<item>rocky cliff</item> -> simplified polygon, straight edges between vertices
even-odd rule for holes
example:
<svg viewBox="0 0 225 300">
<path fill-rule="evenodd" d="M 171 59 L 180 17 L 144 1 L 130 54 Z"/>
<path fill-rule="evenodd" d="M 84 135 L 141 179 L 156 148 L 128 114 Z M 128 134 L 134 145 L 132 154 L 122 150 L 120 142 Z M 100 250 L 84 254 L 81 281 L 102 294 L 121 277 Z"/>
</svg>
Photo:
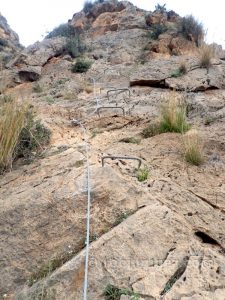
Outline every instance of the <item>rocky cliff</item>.
<svg viewBox="0 0 225 300">
<path fill-rule="evenodd" d="M 162 11 L 146 12 L 125 1 L 110 0 L 98 2 L 73 16 L 68 25 L 76 30 L 82 45 L 82 56 L 92 63 L 90 69 L 83 73 L 71 73 L 74 62 L 80 59 L 71 55 L 66 46 L 76 35 L 48 37 L 22 51 L 8 63 L 4 74 L 9 77 L 5 93 L 13 94 L 22 99 L 29 99 L 43 121 L 52 131 L 51 144 L 28 165 L 17 160 L 11 171 L 0 176 L 1 271 L 0 278 L 0 296 L 4 299 L 82 299 L 84 274 L 87 205 L 86 148 L 88 144 L 90 160 L 91 190 L 91 217 L 89 277 L 88 300 L 132 300 L 136 299 L 197 300 L 225 300 L 225 187 L 224 183 L 225 157 L 225 62 L 220 58 L 224 51 L 212 59 L 209 68 L 202 67 L 196 42 L 181 34 L 179 24 L 181 18 L 174 12 Z M 204 141 L 204 162 L 198 166 L 188 163 L 183 156 L 183 135 L 176 132 L 164 132 L 159 134 L 143 135 L 143 130 L 151 124 L 158 121 L 162 108 L 171 96 L 171 90 L 176 90 L 177 95 L 185 101 L 188 122 L 192 128 L 198 129 Z M 123 156 L 140 158 L 142 163 L 141 169 L 147 168 L 149 172 L 148 178 L 143 181 L 137 179 L 137 161 L 107 159 L 102 167 L 102 156 Z M 150 38 L 155 23 L 166 26 L 166 30 L 155 39 Z M 182 74 L 177 71 L 184 62 L 186 70 Z M 85 128 L 80 127 L 75 120 L 80 120 Z"/>
</svg>

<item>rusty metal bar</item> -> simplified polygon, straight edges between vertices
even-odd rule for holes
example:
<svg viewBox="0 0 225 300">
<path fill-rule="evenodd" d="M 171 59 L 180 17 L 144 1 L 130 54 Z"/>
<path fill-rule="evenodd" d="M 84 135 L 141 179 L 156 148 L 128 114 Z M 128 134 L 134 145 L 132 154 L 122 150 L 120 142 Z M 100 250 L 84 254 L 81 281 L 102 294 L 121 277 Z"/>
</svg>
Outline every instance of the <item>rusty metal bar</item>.
<svg viewBox="0 0 225 300">
<path fill-rule="evenodd" d="M 124 159 L 133 160 L 137 160 L 138 162 L 138 169 L 139 169 L 142 163 L 142 160 L 140 158 L 136 157 L 119 156 L 113 156 L 107 155 L 109 156 L 104 156 L 101 158 L 102 162 L 102 167 L 104 167 L 104 160 L 108 158 L 113 159 L 113 160 L 116 159 L 120 160 L 121 158 L 121 160 Z"/>
<path fill-rule="evenodd" d="M 100 118 L 100 110 L 103 109 L 121 109 L 123 112 L 123 116 L 125 116 L 125 111 L 123 107 L 113 106 L 101 106 L 103 107 L 98 107 L 97 110 L 98 115 Z"/>
</svg>

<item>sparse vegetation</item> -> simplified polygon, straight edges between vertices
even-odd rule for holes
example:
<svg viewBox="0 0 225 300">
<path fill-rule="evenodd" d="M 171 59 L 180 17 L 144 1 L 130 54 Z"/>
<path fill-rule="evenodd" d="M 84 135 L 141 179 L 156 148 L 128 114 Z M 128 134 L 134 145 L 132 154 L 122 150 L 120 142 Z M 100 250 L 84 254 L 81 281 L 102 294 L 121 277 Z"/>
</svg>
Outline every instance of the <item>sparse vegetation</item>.
<svg viewBox="0 0 225 300">
<path fill-rule="evenodd" d="M 175 77 L 176 78 L 181 76 L 187 73 L 187 66 L 185 62 L 183 60 L 180 64 L 179 68 L 172 73 L 171 76 L 171 77 Z"/>
<path fill-rule="evenodd" d="M 81 41 L 79 35 L 77 35 L 74 37 L 68 38 L 67 41 L 65 48 L 66 48 L 66 52 L 73 58 L 77 58 L 78 57 L 85 51 L 85 47 L 81 44 Z"/>
<path fill-rule="evenodd" d="M 148 179 L 149 173 L 149 169 L 145 166 L 144 168 L 140 168 L 137 172 L 137 178 L 139 182 L 142 182 Z"/>
<path fill-rule="evenodd" d="M 75 28 L 67 23 L 63 24 L 61 24 L 57 27 L 52 30 L 52 31 L 47 34 L 46 38 L 52 38 L 60 36 L 66 37 L 70 37 L 75 35 L 76 33 Z"/>
<path fill-rule="evenodd" d="M 198 166 L 202 164 L 204 160 L 203 149 L 203 141 L 199 134 L 197 130 L 190 130 L 190 131 L 186 133 L 183 137 L 184 151 L 184 157 L 186 161 L 194 165 Z"/>
<path fill-rule="evenodd" d="M 121 138 L 123 139 L 119 140 L 119 142 L 130 143 L 135 144 L 139 144 L 140 143 L 140 139 L 133 137 L 124 137 L 126 138 Z"/>
<path fill-rule="evenodd" d="M 183 17 L 181 21 L 181 30 L 183 34 L 187 39 L 195 42 L 197 46 L 200 46 L 202 43 L 204 39 L 205 33 L 205 31 L 202 23 L 198 22 L 192 15 L 188 15 L 190 16 Z"/>
<path fill-rule="evenodd" d="M 168 101 L 162 106 L 160 120 L 160 131 L 161 133 L 166 132 L 173 132 L 184 133 L 188 130 L 189 130 L 190 126 L 187 122 L 186 117 L 186 105 L 185 105 L 183 100 L 179 98 L 179 97 L 176 92 L 174 92 L 174 91 L 170 93 L 168 97 Z"/>
<path fill-rule="evenodd" d="M 38 93 L 42 93 L 43 91 L 43 90 L 39 83 L 35 83 L 37 84 L 33 85 L 33 92 Z"/>
<path fill-rule="evenodd" d="M 68 251 L 61 254 L 57 255 L 54 257 L 48 262 L 42 266 L 35 272 L 29 277 L 28 281 L 28 285 L 31 286 L 36 282 L 39 280 L 44 278 L 50 274 L 55 270 L 60 267 L 66 262 L 72 258 L 77 252 L 77 251 L 72 249 Z"/>
<path fill-rule="evenodd" d="M 160 130 L 160 126 L 159 122 L 152 122 L 154 123 L 150 123 L 146 128 L 145 127 L 141 133 L 144 138 L 147 138 L 152 137 L 156 135 L 161 133 Z"/>
<path fill-rule="evenodd" d="M 165 32 L 167 31 L 167 27 L 165 25 L 157 24 L 153 24 L 151 27 L 149 32 L 148 33 L 148 37 L 154 40 L 157 40 L 159 36 L 160 35 Z"/>
<path fill-rule="evenodd" d="M 83 59 L 78 59 L 74 65 L 72 66 L 71 71 L 75 73 L 82 73 L 87 72 L 87 71 L 91 66 L 91 62 Z"/>
<path fill-rule="evenodd" d="M 211 61 L 214 56 L 214 52 L 213 48 L 208 45 L 204 44 L 206 45 L 202 45 L 199 49 L 199 53 L 200 65 L 203 69 L 204 68 L 208 69 L 211 65 Z"/>
<path fill-rule="evenodd" d="M 113 227 L 114 227 L 120 224 L 121 223 L 131 215 L 135 212 L 131 210 L 126 210 L 124 211 L 120 211 L 116 213 L 116 217 L 114 222 L 113 223 Z"/>
<path fill-rule="evenodd" d="M 105 296 L 105 300 L 120 300 L 120 298 L 122 295 L 126 295 L 130 296 L 130 299 L 133 300 L 138 300 L 140 297 L 140 295 L 136 293 L 135 294 L 132 290 L 125 288 L 119 288 L 113 285 L 109 284 L 108 284 L 105 289 L 103 295 Z"/>
</svg>

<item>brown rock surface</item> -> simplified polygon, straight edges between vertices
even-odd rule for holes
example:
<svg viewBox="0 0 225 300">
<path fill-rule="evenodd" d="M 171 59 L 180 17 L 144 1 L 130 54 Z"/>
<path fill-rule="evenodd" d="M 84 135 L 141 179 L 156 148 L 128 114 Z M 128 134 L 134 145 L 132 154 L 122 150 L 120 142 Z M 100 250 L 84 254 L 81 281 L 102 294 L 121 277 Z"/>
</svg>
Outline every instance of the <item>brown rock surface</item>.
<svg viewBox="0 0 225 300">
<path fill-rule="evenodd" d="M 164 39 L 166 56 L 152 59 L 149 52 L 147 61 L 140 64 L 143 54 L 143 47 L 149 43 L 145 26 L 145 12 L 124 1 L 120 4 L 123 9 L 118 9 L 118 1 L 109 1 L 108 6 L 97 5 L 90 14 L 79 13 L 74 16 L 71 24 L 86 31 L 82 36 L 86 44 L 93 46 L 84 55 L 89 59 L 95 56 L 91 68 L 84 74 L 71 73 L 72 58 L 62 54 L 64 38 L 47 39 L 26 49 L 7 65 L 9 69 L 1 73 L 0 79 L 8 77 L 8 91 L 21 99 L 28 98 L 43 121 L 52 131 L 51 143 L 41 156 L 26 166 L 19 159 L 11 171 L 0 176 L 0 216 L 1 232 L 0 261 L 1 265 L 0 284 L 0 296 L 5 299 L 30 300 L 43 299 L 47 300 L 81 299 L 83 291 L 87 200 L 85 137 L 90 150 L 91 194 L 91 235 L 88 298 L 94 300 L 104 300 L 103 292 L 108 284 L 140 294 L 140 299 L 193 300 L 215 299 L 224 300 L 225 290 L 225 187 L 225 120 L 224 61 L 215 58 L 208 70 L 199 67 L 199 58 L 193 53 L 188 56 L 169 56 L 166 49 L 174 43 L 172 50 L 180 48 L 180 38 L 168 32 L 161 36 L 158 43 Z M 185 99 L 187 106 L 187 118 L 193 128 L 197 127 L 204 140 L 204 163 L 199 166 L 190 165 L 183 159 L 182 136 L 177 133 L 162 133 L 149 138 L 143 138 L 141 131 L 160 116 L 161 106 L 167 100 L 170 89 L 176 89 Z M 100 166 L 102 155 L 134 156 L 141 158 L 143 166 L 149 169 L 148 179 L 141 183 L 136 176 L 137 163 L 123 159 L 105 161 L 105 167 Z M 183 60 L 187 66 L 187 73 L 178 77 L 173 76 Z M 41 89 L 39 93 L 32 91 L 36 83 L 25 82 L 32 75 L 36 76 Z M 86 129 L 86 138 L 79 126 L 72 125 L 71 119 L 81 119 Z M 100 106 L 112 106 L 115 108 L 102 110 L 99 118 L 96 113 L 96 102 Z M 106 93 L 115 88 L 130 88 L 125 91 Z M 133 300 L 131 296 L 122 295 L 120 300 Z M 17 87 L 10 86 L 10 80 L 20 83 Z M 52 262 L 56 264 L 53 271 L 50 267 Z M 184 41 L 184 49 L 189 47 Z M 125 113 L 123 117 L 121 107 Z"/>
</svg>

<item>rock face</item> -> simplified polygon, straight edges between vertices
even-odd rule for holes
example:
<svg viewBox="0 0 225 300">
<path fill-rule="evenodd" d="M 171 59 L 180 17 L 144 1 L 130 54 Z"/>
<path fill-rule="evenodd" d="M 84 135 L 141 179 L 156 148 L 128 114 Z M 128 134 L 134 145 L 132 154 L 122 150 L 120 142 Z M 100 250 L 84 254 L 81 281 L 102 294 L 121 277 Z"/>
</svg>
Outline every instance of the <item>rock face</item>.
<svg viewBox="0 0 225 300">
<path fill-rule="evenodd" d="M 8 24 L 6 19 L 0 14 L 0 48 L 1 60 L 4 66 L 10 59 L 11 59 L 16 52 L 21 51 L 22 47 L 19 42 L 19 38 L 17 34 L 12 30 Z"/>
<path fill-rule="evenodd" d="M 0 298 L 11 300 L 40 299 L 47 300 L 82 299 L 83 292 L 87 205 L 87 172 L 86 151 L 89 150 L 91 200 L 90 237 L 90 255 L 88 285 L 88 299 L 105 300 L 106 289 L 113 286 L 120 294 L 120 300 L 146 299 L 187 300 L 224 300 L 225 290 L 225 137 L 225 65 L 223 59 L 213 58 L 209 69 L 202 68 L 194 45 L 179 35 L 176 26 L 178 16 L 174 13 L 145 12 L 124 1 L 109 1 L 98 3 L 88 11 L 75 14 L 69 23 L 80 31 L 80 37 L 87 48 L 83 55 L 93 63 L 87 73 L 71 73 L 72 58 L 64 52 L 67 38 L 58 36 L 30 46 L 8 62 L 7 67 L 1 74 L 1 79 L 8 80 L 8 92 L 21 99 L 28 98 L 38 115 L 52 131 L 51 144 L 42 154 L 27 165 L 21 160 L 16 161 L 11 171 L 0 176 L 0 265 Z M 145 138 L 141 131 L 153 122 L 158 121 L 162 107 L 171 95 L 171 90 L 176 90 L 187 106 L 187 118 L 190 125 L 198 129 L 204 141 L 204 163 L 198 167 L 184 161 L 182 134 L 168 132 Z M 154 24 L 166 24 L 172 26 L 154 42 L 146 35 Z M 124 160 L 121 156 L 141 158 L 141 169 L 149 171 L 148 178 L 142 182 L 137 179 L 137 160 Z M 102 167 L 103 156 L 120 156 L 119 160 L 106 158 Z M 178 72 L 182 62 L 186 67 L 185 75 Z M 180 55 L 182 51 L 190 55 Z M 83 127 L 78 126 L 80 120 Z M 171 55 L 179 49 L 176 55 Z"/>
</svg>

